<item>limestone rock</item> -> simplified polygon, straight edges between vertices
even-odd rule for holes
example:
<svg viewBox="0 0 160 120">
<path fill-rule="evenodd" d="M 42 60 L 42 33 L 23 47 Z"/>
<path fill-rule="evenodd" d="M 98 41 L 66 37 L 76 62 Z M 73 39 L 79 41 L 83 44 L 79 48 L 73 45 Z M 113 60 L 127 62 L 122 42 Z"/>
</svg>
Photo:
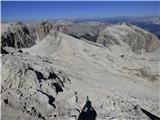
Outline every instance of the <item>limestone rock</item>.
<svg viewBox="0 0 160 120">
<path fill-rule="evenodd" d="M 66 89 L 64 88 L 67 83 L 69 79 L 62 71 L 55 68 L 53 63 L 50 63 L 45 59 L 38 56 L 31 56 L 24 53 L 14 52 L 11 56 L 11 54 L 4 55 L 2 58 L 2 89 L 1 93 L 2 103 L 2 116 L 4 120 L 10 120 L 12 115 L 14 120 L 18 119 L 18 118 L 22 120 L 33 119 L 37 120 L 41 119 L 43 120 L 47 119 L 49 120 L 51 116 L 53 116 L 58 113 L 56 113 L 56 109 L 57 105 L 55 101 L 58 94 Z"/>
<path fill-rule="evenodd" d="M 43 34 L 42 37 L 43 39 L 39 41 L 35 41 L 37 44 L 29 48 L 24 48 L 18 49 L 14 46 L 13 48 L 8 46 L 2 47 L 2 87 L 1 91 L 2 115 L 3 120 L 30 120 L 76 120 L 82 112 L 85 105 L 86 99 L 90 101 L 90 108 L 93 107 L 97 114 L 96 120 L 114 120 L 118 119 L 131 120 L 149 120 L 160 115 L 159 111 L 159 70 L 158 66 L 159 60 L 158 56 L 160 51 L 156 51 L 139 55 L 140 54 L 136 54 L 130 49 L 136 47 L 133 38 L 129 36 L 132 32 L 136 36 L 137 34 L 137 42 L 139 37 L 143 40 L 145 40 L 145 34 L 141 33 L 142 31 L 147 34 L 149 33 L 141 30 L 136 33 L 137 27 L 124 24 L 109 27 L 109 30 L 100 33 L 99 37 L 103 45 L 103 40 L 107 40 L 105 46 L 83 39 L 77 39 L 61 31 L 50 23 L 45 22 L 37 25 L 42 27 L 33 26 L 35 29 L 34 33 L 38 36 L 37 29 L 42 30 L 39 34 Z M 132 40 L 131 45 L 126 43 L 129 38 Z M 105 34 L 109 35 L 109 39 L 104 39 Z M 89 34 L 94 36 L 91 31 Z M 46 27 L 51 25 L 51 28 Z M 145 110 L 149 112 L 146 114 Z M 83 29 L 81 35 L 83 35 Z"/>
<path fill-rule="evenodd" d="M 124 23 L 123 23 L 119 25 L 113 25 L 106 27 L 106 29 L 100 32 L 100 33 L 97 39 L 97 42 L 103 44 L 105 46 L 114 45 L 112 44 L 118 45 L 122 45 L 122 41 L 123 42 L 127 44 L 128 44 L 135 53 L 142 53 L 142 51 L 151 52 L 158 48 L 160 44 L 160 42 L 158 38 L 154 35 L 138 27 Z"/>
<path fill-rule="evenodd" d="M 43 21 L 39 23 L 36 27 L 36 32 L 39 39 L 40 40 L 41 40 L 50 32 L 53 27 L 53 25 L 47 21 Z"/>
<path fill-rule="evenodd" d="M 9 47 L 20 48 L 24 48 L 33 46 L 35 43 L 36 36 L 34 27 L 27 25 L 25 25 L 21 23 L 15 23 L 17 24 L 12 24 L 9 28 L 9 30 L 3 33 L 1 37 L 2 42 L 1 40 L 2 47 L 9 46 Z"/>
</svg>

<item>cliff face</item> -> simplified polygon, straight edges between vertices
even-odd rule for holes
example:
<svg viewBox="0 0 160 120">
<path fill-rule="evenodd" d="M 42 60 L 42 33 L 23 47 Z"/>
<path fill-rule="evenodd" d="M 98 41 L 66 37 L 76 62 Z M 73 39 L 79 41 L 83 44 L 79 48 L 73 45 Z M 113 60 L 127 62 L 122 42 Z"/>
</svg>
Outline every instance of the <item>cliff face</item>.
<svg viewBox="0 0 160 120">
<path fill-rule="evenodd" d="M 53 27 L 53 25 L 46 21 L 42 21 L 44 22 L 39 23 L 36 28 L 36 32 L 39 40 L 41 40 L 50 32 Z"/>
<path fill-rule="evenodd" d="M 158 38 L 154 35 L 138 27 L 132 25 L 128 25 L 124 23 L 119 25 L 114 25 L 106 27 L 107 28 L 102 31 L 101 31 L 97 39 L 97 42 L 103 44 L 105 46 L 113 45 L 114 44 L 118 45 L 122 45 L 122 41 L 123 42 L 129 45 L 133 51 L 133 52 L 137 53 L 141 53 L 142 51 L 151 52 L 158 48 L 160 44 L 160 42 Z"/>
<path fill-rule="evenodd" d="M 29 24 L 25 25 L 21 23 L 12 24 L 8 29 L 8 30 L 3 33 L 2 34 L 1 39 L 2 47 L 9 46 L 9 47 L 20 48 L 27 48 L 32 46 L 35 45 L 35 41 L 38 39 L 40 40 L 44 38 L 50 31 L 52 29 L 52 25 L 50 24 L 46 21 L 40 23 L 35 26 Z"/>
<path fill-rule="evenodd" d="M 21 23 L 16 23 L 18 24 L 11 25 L 8 30 L 9 31 L 4 32 L 1 37 L 2 42 L 1 40 L 2 47 L 9 46 L 9 47 L 20 48 L 30 47 L 34 45 L 35 43 L 36 36 L 35 32 L 35 28 L 29 25 L 24 25 Z"/>
<path fill-rule="evenodd" d="M 58 27 L 59 31 L 72 36 L 76 38 L 84 38 L 90 41 L 95 42 L 96 42 L 97 37 L 100 31 L 104 29 L 106 29 L 104 28 L 108 25 L 104 23 L 89 23 L 87 22 L 85 23 L 72 24 L 66 25 L 59 25 Z"/>
</svg>

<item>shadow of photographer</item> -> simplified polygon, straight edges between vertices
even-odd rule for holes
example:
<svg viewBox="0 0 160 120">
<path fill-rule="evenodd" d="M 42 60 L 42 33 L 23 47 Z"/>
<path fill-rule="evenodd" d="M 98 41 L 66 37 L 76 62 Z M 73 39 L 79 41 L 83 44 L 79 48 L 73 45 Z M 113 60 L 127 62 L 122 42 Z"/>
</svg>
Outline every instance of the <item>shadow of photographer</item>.
<svg viewBox="0 0 160 120">
<path fill-rule="evenodd" d="M 92 108 L 92 104 L 87 95 L 87 99 L 86 103 L 83 108 L 78 118 L 78 120 L 95 120 L 97 115 L 97 114 L 93 107 Z"/>
</svg>

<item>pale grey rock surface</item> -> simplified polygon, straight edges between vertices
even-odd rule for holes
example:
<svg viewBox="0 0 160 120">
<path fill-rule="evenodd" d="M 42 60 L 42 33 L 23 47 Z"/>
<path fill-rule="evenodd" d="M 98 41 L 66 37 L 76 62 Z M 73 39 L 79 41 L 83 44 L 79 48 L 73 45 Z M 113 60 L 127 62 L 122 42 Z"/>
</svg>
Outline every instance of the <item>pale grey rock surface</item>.
<svg viewBox="0 0 160 120">
<path fill-rule="evenodd" d="M 2 32 L 1 41 L 2 47 L 9 46 L 7 47 L 21 48 L 30 47 L 34 45 L 35 43 L 36 36 L 34 27 L 27 25 L 25 25 L 19 22 L 20 23 L 15 23 L 10 25 L 8 28 L 8 30 L 6 30 L 3 34 Z"/>
<path fill-rule="evenodd" d="M 54 116 L 57 117 L 60 111 L 57 111 L 59 104 L 57 100 L 56 102 L 56 98 L 61 91 L 62 93 L 65 89 L 65 84 L 69 84 L 70 83 L 70 79 L 60 70 L 55 68 L 54 65 L 54 61 L 50 62 L 47 58 L 42 58 L 39 56 L 31 56 L 24 53 L 15 52 L 12 54 L 10 54 L 2 56 L 2 88 L 1 92 L 2 104 L 2 120 L 18 120 L 16 119 L 22 120 L 33 119 L 37 120 L 42 119 L 53 119 Z"/>
<path fill-rule="evenodd" d="M 79 83 L 71 74 L 71 76 L 64 72 L 59 69 L 60 66 L 56 64 L 54 58 L 50 57 L 31 56 L 26 53 L 13 52 L 13 53 L 2 56 L 2 89 L 1 93 L 2 97 L 2 120 L 6 120 L 10 119 L 15 120 L 26 120 L 30 119 L 39 120 L 50 120 L 54 119 L 56 120 L 60 119 L 65 120 L 75 120 L 77 119 L 84 104 L 86 99 L 85 97 L 89 96 L 97 113 L 97 120 L 113 119 L 138 120 L 150 120 L 141 110 L 141 109 L 137 102 L 133 103 L 126 97 L 124 98 L 120 97 L 120 93 L 114 95 L 115 91 L 103 91 L 103 89 L 97 90 L 99 89 L 94 87 L 90 91 L 90 84 L 83 86 L 86 82 Z M 74 90 L 78 90 L 77 94 L 75 97 Z M 79 99 L 76 103 L 76 96 Z M 96 90 L 98 92 L 93 92 Z M 80 78 L 83 79 L 83 77 Z"/>
<path fill-rule="evenodd" d="M 101 23 L 94 23 L 84 22 L 86 23 L 82 23 L 67 25 L 60 25 L 59 27 L 59 31 L 72 36 L 78 38 L 84 38 L 90 41 L 95 42 L 96 42 L 97 37 L 100 31 L 104 29 L 105 29 L 105 27 L 109 24 Z"/>
<path fill-rule="evenodd" d="M 2 120 L 26 120 L 30 119 L 37 120 L 76 120 L 82 111 L 86 101 L 87 95 L 92 103 L 92 106 L 97 113 L 96 120 L 151 120 L 151 116 L 147 116 L 142 109 L 143 109 L 156 116 L 160 116 L 159 99 L 159 79 L 160 75 L 159 70 L 159 57 L 157 57 L 159 50 L 154 51 L 149 53 L 145 52 L 139 55 L 134 53 L 132 47 L 122 40 L 119 45 L 112 39 L 109 41 L 113 44 L 106 47 L 100 44 L 85 40 L 77 39 L 76 38 L 65 34 L 55 29 L 55 31 L 49 30 L 48 34 L 43 36 L 41 40 L 37 40 L 37 44 L 29 48 L 24 48 L 20 50 L 7 47 L 3 49 L 9 53 L 2 55 L 2 88 L 1 92 L 2 112 Z M 115 38 L 120 34 L 126 35 L 124 31 L 120 31 L 113 27 L 114 31 L 116 31 Z M 127 30 L 134 29 L 125 25 Z"/>
<path fill-rule="evenodd" d="M 106 27 L 106 29 L 100 32 L 100 33 L 97 39 L 97 42 L 104 45 L 105 46 L 109 46 L 113 44 L 121 45 L 122 43 L 123 42 L 128 44 L 132 49 L 135 53 L 142 53 L 143 51 L 150 52 L 151 52 L 160 47 L 160 40 L 154 35 L 140 28 L 129 24 L 123 23 L 119 25 L 113 25 Z"/>
</svg>

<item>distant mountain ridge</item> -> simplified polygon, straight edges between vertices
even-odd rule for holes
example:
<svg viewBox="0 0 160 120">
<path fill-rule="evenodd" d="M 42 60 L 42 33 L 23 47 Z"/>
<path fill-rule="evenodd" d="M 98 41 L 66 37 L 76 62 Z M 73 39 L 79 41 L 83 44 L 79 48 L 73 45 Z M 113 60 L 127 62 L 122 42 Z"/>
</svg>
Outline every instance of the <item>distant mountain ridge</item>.
<svg viewBox="0 0 160 120">
<path fill-rule="evenodd" d="M 135 25 L 144 29 L 154 34 L 158 37 L 160 38 L 160 17 L 158 16 L 149 16 L 147 17 L 120 17 L 104 18 L 100 18 L 84 19 L 76 19 L 73 21 L 77 23 L 86 22 L 97 21 L 105 23 L 115 24 L 123 22 L 129 23 Z"/>
<path fill-rule="evenodd" d="M 59 31 L 77 38 L 80 39 L 82 38 L 93 42 L 97 42 L 107 46 L 111 43 L 117 44 L 121 44 L 118 41 L 124 42 L 128 44 L 132 49 L 135 53 L 141 53 L 142 49 L 147 52 L 151 52 L 159 47 L 159 42 L 158 38 L 154 35 L 140 28 L 124 22 L 125 23 L 119 23 L 116 25 L 112 25 L 104 23 L 98 22 L 93 22 L 75 23 L 63 21 L 49 21 L 45 20 L 37 23 L 24 24 L 19 22 L 19 23 L 12 24 L 7 26 L 8 27 L 5 32 L 3 32 L 1 37 L 2 41 L 1 42 L 3 47 L 7 46 L 17 48 L 27 48 L 32 46 L 36 44 L 37 41 L 40 41 L 46 36 L 53 30 L 55 31 Z M 121 34 L 123 31 L 125 35 Z"/>
<path fill-rule="evenodd" d="M 115 45 L 113 44 L 120 45 L 121 45 L 122 41 L 125 43 L 127 43 L 135 53 L 141 53 L 142 51 L 151 52 L 160 47 L 160 42 L 158 38 L 154 35 L 140 28 L 129 24 L 123 23 L 119 25 L 112 25 L 107 27 L 102 31 L 100 33 L 97 39 L 97 42 L 103 44 L 104 46 Z"/>
</svg>

